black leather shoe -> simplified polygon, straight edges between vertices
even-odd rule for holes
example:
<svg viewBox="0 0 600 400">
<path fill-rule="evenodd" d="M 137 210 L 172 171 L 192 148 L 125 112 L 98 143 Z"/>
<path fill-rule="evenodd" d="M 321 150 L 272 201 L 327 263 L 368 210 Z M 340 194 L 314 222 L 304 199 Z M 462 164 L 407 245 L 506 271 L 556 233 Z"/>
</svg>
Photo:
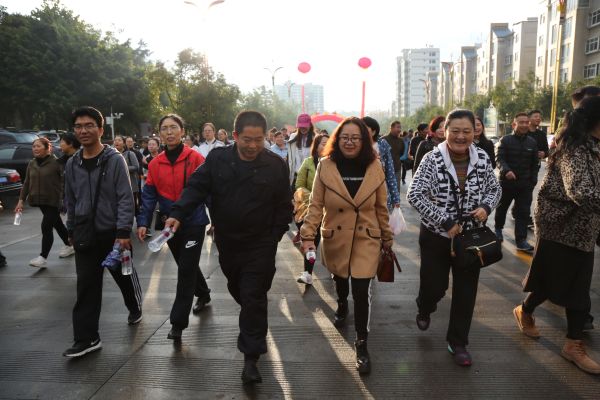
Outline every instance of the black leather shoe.
<svg viewBox="0 0 600 400">
<path fill-rule="evenodd" d="M 369 354 L 367 348 L 367 340 L 355 340 L 356 358 L 356 367 L 359 374 L 369 374 L 371 371 L 371 363 Z"/>
<path fill-rule="evenodd" d="M 257 360 L 248 357 L 245 361 L 244 367 L 242 373 L 241 378 L 244 384 L 249 384 L 260 383 L 262 382 L 262 378 L 256 364 Z"/>
<path fill-rule="evenodd" d="M 333 323 L 335 327 L 339 327 L 343 326 L 348 315 L 349 310 L 348 309 L 348 302 L 346 301 L 338 301 L 338 308 L 334 315 L 334 319 Z"/>
<path fill-rule="evenodd" d="M 182 335 L 182 330 L 175 327 L 172 327 L 169 333 L 168 334 L 167 338 L 173 340 L 177 342 L 181 341 Z"/>
<path fill-rule="evenodd" d="M 431 318 L 430 320 L 430 315 L 426 315 L 422 314 L 418 313 L 420 314 L 417 314 L 416 319 L 417 326 L 420 330 L 424 331 L 428 329 L 430 324 Z"/>
<path fill-rule="evenodd" d="M 208 293 L 207 295 L 201 298 L 199 297 L 193 307 L 192 311 L 194 314 L 198 314 L 206 305 L 206 304 L 210 303 L 211 299 L 210 295 Z"/>
</svg>

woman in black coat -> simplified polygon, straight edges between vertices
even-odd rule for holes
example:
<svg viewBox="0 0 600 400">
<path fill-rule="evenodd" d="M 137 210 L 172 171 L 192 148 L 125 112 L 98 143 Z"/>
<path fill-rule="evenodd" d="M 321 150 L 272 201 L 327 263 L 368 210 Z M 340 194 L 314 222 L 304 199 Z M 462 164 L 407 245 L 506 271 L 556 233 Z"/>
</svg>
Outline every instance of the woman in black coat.
<svg viewBox="0 0 600 400">
<path fill-rule="evenodd" d="M 485 136 L 485 130 L 483 122 L 480 117 L 477 116 L 475 117 L 474 144 L 478 147 L 485 151 L 490 159 L 493 169 L 496 169 L 496 164 L 494 147 L 494 143 Z"/>
</svg>

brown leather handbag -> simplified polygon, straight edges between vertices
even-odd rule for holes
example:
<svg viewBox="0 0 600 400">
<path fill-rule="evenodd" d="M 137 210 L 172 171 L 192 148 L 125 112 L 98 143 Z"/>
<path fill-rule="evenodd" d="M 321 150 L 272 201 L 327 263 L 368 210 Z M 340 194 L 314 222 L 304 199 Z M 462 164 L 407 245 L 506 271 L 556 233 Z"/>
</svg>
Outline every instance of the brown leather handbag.
<svg viewBox="0 0 600 400">
<path fill-rule="evenodd" d="M 377 277 L 379 282 L 394 282 L 394 265 L 396 266 L 399 272 L 402 272 L 398 261 L 395 254 L 391 248 L 382 248 L 379 256 L 379 260 L 377 272 Z"/>
</svg>

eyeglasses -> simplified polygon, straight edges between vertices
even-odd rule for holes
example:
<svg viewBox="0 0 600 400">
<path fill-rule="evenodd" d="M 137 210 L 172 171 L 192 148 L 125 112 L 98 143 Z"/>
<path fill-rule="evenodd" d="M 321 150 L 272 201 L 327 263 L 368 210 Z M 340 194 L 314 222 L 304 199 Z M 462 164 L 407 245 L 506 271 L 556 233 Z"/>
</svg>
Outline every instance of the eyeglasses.
<svg viewBox="0 0 600 400">
<path fill-rule="evenodd" d="M 177 125 L 173 125 L 169 126 L 162 126 L 160 129 L 161 132 L 166 133 L 170 131 L 173 132 L 178 132 L 181 128 Z"/>
<path fill-rule="evenodd" d="M 362 138 L 359 136 L 355 136 L 351 137 L 347 136 L 340 136 L 340 141 L 343 142 L 348 143 L 346 142 L 358 143 L 362 141 Z"/>
<path fill-rule="evenodd" d="M 76 131 L 80 131 L 84 130 L 84 129 L 88 131 L 93 129 L 97 127 L 97 125 L 93 123 L 87 123 L 85 124 L 75 124 L 74 126 L 74 130 Z"/>
</svg>

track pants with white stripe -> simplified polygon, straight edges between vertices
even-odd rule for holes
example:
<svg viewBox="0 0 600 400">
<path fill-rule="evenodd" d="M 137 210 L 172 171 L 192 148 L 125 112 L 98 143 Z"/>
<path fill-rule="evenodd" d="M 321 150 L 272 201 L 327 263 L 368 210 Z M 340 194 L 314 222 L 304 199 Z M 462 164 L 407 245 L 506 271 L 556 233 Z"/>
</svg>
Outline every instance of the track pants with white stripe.
<svg viewBox="0 0 600 400">
<path fill-rule="evenodd" d="M 111 251 L 116 237 L 114 231 L 104 233 L 97 233 L 93 247 L 86 252 L 76 251 L 75 258 L 77 281 L 77 300 L 73 310 L 73 325 L 75 341 L 92 341 L 99 338 L 99 319 L 101 310 L 104 267 L 100 266 L 102 262 Z M 137 273 L 134 267 L 132 275 L 122 275 L 120 268 L 116 271 L 109 270 L 122 293 L 126 307 L 131 312 L 142 311 L 142 292 Z"/>
<path fill-rule="evenodd" d="M 352 287 L 352 295 L 354 302 L 354 311 L 355 329 L 357 333 L 357 339 L 362 340 L 366 340 L 370 329 L 371 297 L 371 286 L 372 278 L 345 278 L 334 275 L 335 286 L 338 297 L 338 302 L 346 301 L 350 291 L 350 280 Z"/>
</svg>

